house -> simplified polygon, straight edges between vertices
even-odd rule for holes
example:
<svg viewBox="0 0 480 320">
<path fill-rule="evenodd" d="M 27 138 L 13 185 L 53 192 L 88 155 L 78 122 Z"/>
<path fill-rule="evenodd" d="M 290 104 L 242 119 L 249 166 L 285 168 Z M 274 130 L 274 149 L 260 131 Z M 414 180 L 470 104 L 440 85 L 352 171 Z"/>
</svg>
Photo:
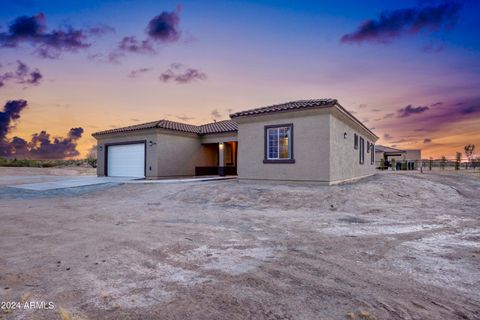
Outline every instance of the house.
<svg viewBox="0 0 480 320">
<path fill-rule="evenodd" d="M 379 145 L 375 145 L 375 157 L 379 165 L 382 160 L 388 164 L 384 167 L 390 167 L 392 163 L 392 160 L 395 160 L 395 168 L 399 170 L 402 168 L 402 163 L 406 162 L 407 170 L 414 170 L 420 165 L 421 157 L 421 149 L 407 149 L 403 150 L 395 148 Z"/>
<path fill-rule="evenodd" d="M 153 179 L 168 177 L 217 174 L 222 175 L 238 175 L 239 180 L 253 180 L 306 181 L 324 184 L 331 184 L 375 174 L 375 159 L 374 144 L 379 138 L 334 99 L 317 99 L 296 101 L 233 113 L 230 120 L 215 122 L 199 126 L 163 120 L 93 133 L 97 141 L 98 166 L 97 171 L 99 176 L 123 176 L 142 177 Z"/>
</svg>

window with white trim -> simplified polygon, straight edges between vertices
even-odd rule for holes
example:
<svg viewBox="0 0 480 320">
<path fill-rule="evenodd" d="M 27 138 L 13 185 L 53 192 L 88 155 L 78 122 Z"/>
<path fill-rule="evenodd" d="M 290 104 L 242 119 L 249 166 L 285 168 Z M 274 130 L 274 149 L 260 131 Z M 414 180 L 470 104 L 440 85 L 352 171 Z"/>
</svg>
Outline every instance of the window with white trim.
<svg viewBox="0 0 480 320">
<path fill-rule="evenodd" d="M 293 129 L 293 125 L 282 125 L 280 126 L 267 126 L 265 130 L 266 138 L 266 156 L 265 160 L 270 161 L 275 161 L 292 160 L 293 158 L 292 133 Z"/>
</svg>

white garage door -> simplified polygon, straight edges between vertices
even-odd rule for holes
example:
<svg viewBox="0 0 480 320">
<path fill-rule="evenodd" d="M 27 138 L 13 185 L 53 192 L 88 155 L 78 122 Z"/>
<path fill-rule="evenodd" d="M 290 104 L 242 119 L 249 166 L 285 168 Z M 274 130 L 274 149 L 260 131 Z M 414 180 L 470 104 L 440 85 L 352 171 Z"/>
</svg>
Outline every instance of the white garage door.
<svg viewBox="0 0 480 320">
<path fill-rule="evenodd" d="M 145 177 L 145 144 L 141 143 L 139 144 L 118 145 L 108 146 L 107 176 L 128 177 Z"/>
</svg>

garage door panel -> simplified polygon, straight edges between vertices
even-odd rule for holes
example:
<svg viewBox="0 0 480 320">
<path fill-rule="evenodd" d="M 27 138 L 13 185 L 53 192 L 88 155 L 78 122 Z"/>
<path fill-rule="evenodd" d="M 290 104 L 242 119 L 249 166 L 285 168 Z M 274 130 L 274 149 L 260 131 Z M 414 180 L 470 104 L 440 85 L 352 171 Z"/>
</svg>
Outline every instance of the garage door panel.
<svg viewBox="0 0 480 320">
<path fill-rule="evenodd" d="M 145 143 L 140 143 L 138 144 L 114 145 L 108 147 L 107 176 L 129 177 L 145 177 Z"/>
</svg>

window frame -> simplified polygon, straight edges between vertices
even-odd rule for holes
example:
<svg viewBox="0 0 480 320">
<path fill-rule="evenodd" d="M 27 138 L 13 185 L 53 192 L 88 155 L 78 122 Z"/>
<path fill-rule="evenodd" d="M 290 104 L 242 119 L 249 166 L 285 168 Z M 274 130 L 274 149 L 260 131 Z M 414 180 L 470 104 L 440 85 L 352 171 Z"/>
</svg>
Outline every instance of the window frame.
<svg viewBox="0 0 480 320">
<path fill-rule="evenodd" d="M 372 143 L 370 143 L 371 155 L 371 165 L 374 165 L 375 163 L 375 151 L 374 146 L 376 146 Z"/>
<path fill-rule="evenodd" d="M 364 164 L 365 156 L 365 141 L 363 137 L 360 137 L 359 146 L 359 163 L 363 165 Z"/>
<path fill-rule="evenodd" d="M 264 158 L 263 163 L 295 163 L 294 154 L 294 127 L 293 123 L 286 123 L 288 124 L 264 125 Z M 278 159 L 268 159 L 268 133 L 269 129 L 274 129 L 276 128 L 289 128 L 290 132 L 289 141 L 289 145 L 290 157 L 287 159 L 282 158 Z"/>
<path fill-rule="evenodd" d="M 355 132 L 354 137 L 354 149 L 357 150 L 358 148 L 358 136 Z"/>
</svg>

